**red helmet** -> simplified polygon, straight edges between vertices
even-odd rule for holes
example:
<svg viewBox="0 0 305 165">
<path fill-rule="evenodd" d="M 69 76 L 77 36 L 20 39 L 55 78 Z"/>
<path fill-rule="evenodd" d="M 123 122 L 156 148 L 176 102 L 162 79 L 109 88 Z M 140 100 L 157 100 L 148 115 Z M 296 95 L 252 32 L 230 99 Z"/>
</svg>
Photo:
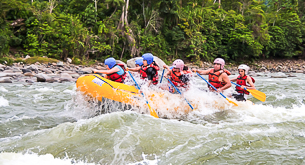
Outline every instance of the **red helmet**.
<svg viewBox="0 0 305 165">
<path fill-rule="evenodd" d="M 178 59 L 174 61 L 173 64 L 174 69 L 175 68 L 179 68 L 181 72 L 182 70 L 183 72 L 184 62 L 180 59 Z"/>
</svg>

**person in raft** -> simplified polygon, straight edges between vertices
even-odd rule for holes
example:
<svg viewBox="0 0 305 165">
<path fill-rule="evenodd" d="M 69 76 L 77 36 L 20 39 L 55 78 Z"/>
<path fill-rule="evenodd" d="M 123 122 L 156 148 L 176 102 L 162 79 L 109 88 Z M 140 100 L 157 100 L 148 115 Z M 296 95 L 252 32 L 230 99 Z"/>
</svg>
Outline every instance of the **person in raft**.
<svg viewBox="0 0 305 165">
<path fill-rule="evenodd" d="M 236 88 L 237 94 L 233 94 L 232 96 L 238 101 L 246 101 L 247 98 L 249 94 L 249 92 L 243 88 L 250 89 L 255 89 L 254 82 L 255 84 L 255 81 L 251 76 L 247 75 L 250 68 L 246 65 L 245 64 L 241 64 L 240 66 L 239 64 L 238 70 L 239 74 L 238 77 L 237 77 L 230 80 L 234 82 L 237 81 L 237 84 L 241 85 L 241 87 L 236 86 Z"/>
<path fill-rule="evenodd" d="M 190 80 L 189 78 L 192 72 L 188 68 L 188 67 L 184 65 L 184 62 L 180 59 L 178 59 L 173 62 L 173 66 L 169 68 L 167 65 L 162 66 L 168 70 L 164 77 L 167 78 L 170 76 L 170 80 L 176 87 L 181 88 L 187 88 L 188 84 L 188 83 Z M 169 90 L 171 93 L 175 93 L 176 92 L 174 87 L 170 88 L 169 86 Z"/>
<path fill-rule="evenodd" d="M 126 73 L 125 69 L 124 64 L 116 64 L 116 62 L 114 58 L 107 58 L 104 63 L 106 66 L 107 70 L 93 70 L 94 73 L 100 73 L 108 75 L 106 77 L 106 78 L 113 81 L 121 83 L 124 83 L 124 81 L 126 77 Z"/>
<path fill-rule="evenodd" d="M 199 70 L 193 69 L 193 72 L 197 72 L 202 75 L 209 75 L 209 80 L 210 84 L 214 86 L 217 90 L 218 92 L 222 92 L 227 89 L 231 87 L 231 83 L 229 77 L 227 77 L 231 74 L 228 70 L 224 69 L 225 63 L 224 59 L 220 58 L 216 58 L 213 63 L 214 64 L 214 68 L 206 70 Z M 209 89 L 212 91 L 214 91 L 214 89 L 208 85 Z"/>
<path fill-rule="evenodd" d="M 143 58 L 140 58 L 135 61 L 135 66 L 137 67 L 141 67 L 143 64 Z"/>
<path fill-rule="evenodd" d="M 140 68 L 141 68 L 141 67 L 143 64 L 143 58 L 142 57 L 140 58 L 135 60 L 135 67 L 136 67 L 136 68 L 132 68 L 129 68 L 130 71 L 136 72 L 140 73 L 140 70 L 136 70 L 136 69 L 137 68 Z"/>
<path fill-rule="evenodd" d="M 159 67 L 154 60 L 154 58 L 152 54 L 150 53 L 146 53 L 142 55 L 143 61 L 143 65 L 135 68 L 129 68 L 130 71 L 139 71 L 142 79 L 148 79 L 149 83 L 148 86 L 150 86 L 151 82 L 153 85 L 157 85 L 158 83 L 158 75 Z"/>
</svg>

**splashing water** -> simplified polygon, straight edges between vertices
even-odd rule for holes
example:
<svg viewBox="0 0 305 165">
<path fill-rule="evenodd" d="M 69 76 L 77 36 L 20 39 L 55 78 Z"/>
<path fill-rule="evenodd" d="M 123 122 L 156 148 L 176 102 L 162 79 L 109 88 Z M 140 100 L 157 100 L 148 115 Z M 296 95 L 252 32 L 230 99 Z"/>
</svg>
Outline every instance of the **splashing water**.
<svg viewBox="0 0 305 165">
<path fill-rule="evenodd" d="M 238 107 L 232 105 L 219 95 L 204 92 L 207 88 L 205 82 L 195 77 L 189 90 L 183 92 L 183 97 L 177 94 L 173 95 L 156 87 L 148 88 L 142 85 L 142 89 L 145 94 L 156 93 L 150 103 L 160 116 L 167 119 L 157 119 L 149 115 L 148 108 L 144 101 L 140 99 L 138 106 L 131 106 L 126 104 L 116 103 L 110 100 L 99 102 L 81 94 L 76 89 L 75 84 L 71 83 L 55 84 L 43 84 L 37 83 L 30 86 L 19 84 L 1 84 L 0 105 L 2 100 L 7 100 L 6 106 L 0 106 L 0 162 L 7 164 L 20 164 L 20 160 L 27 164 L 46 164 L 50 163 L 65 164 L 184 164 L 257 164 L 263 163 L 268 164 L 304 164 L 304 147 L 300 147 L 305 143 L 305 132 L 304 125 L 305 113 L 304 74 L 297 74 L 295 78 L 275 79 L 263 77 L 255 77 L 257 89 L 267 94 L 267 100 L 263 103 L 250 96 L 249 98 L 255 105 L 240 102 Z M 189 109 L 184 97 L 195 107 L 194 111 L 183 111 L 185 107 Z M 145 83 L 136 78 L 140 84 Z M 132 79 L 128 83 L 133 84 Z M 229 92 L 224 95 L 229 96 Z"/>
</svg>

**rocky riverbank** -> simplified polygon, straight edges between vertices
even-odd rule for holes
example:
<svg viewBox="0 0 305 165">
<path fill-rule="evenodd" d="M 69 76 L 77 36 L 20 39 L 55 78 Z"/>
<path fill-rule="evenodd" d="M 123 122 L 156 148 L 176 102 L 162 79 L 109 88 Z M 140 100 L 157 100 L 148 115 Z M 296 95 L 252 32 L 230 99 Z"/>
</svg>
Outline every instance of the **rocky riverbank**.
<svg viewBox="0 0 305 165">
<path fill-rule="evenodd" d="M 52 83 L 56 82 L 60 83 L 68 81 L 76 81 L 78 77 L 84 74 L 91 74 L 93 69 L 100 69 L 98 70 L 106 69 L 103 63 L 99 63 L 95 65 L 89 67 L 80 65 L 75 65 L 70 63 L 70 61 L 65 62 L 61 62 L 55 63 L 42 64 L 38 62 L 34 64 L 29 65 L 21 63 L 15 63 L 11 66 L 0 64 L 0 83 L 27 82 L 25 83 L 46 82 Z M 251 68 L 250 75 L 255 76 L 264 76 L 274 78 L 278 78 L 295 77 L 294 73 L 304 73 L 305 69 L 305 60 L 266 60 L 262 61 L 259 61 L 249 65 Z M 187 64 L 190 68 L 194 68 L 207 69 L 213 67 L 212 63 L 206 62 L 201 62 L 201 66 L 199 67 L 192 64 Z M 226 69 L 230 70 L 233 74 L 237 74 L 238 65 L 234 65 L 229 63 L 226 65 Z M 165 63 L 160 59 L 156 57 L 156 61 L 162 70 Z M 128 60 L 126 66 L 130 67 L 134 67 L 134 63 L 135 59 L 130 59 L 132 60 Z M 279 72 L 278 74 L 268 75 L 274 72 Z M 121 61 L 117 60 L 117 63 L 124 63 Z"/>
</svg>

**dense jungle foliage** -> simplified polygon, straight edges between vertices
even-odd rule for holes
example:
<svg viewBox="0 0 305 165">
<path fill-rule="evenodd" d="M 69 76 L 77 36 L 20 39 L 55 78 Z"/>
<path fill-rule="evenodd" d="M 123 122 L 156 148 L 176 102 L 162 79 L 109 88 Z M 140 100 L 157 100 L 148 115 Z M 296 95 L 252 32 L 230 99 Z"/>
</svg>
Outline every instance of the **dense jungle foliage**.
<svg viewBox="0 0 305 165">
<path fill-rule="evenodd" d="M 12 55 L 17 58 L 25 55 L 36 56 L 44 56 L 64 60 L 69 57 L 75 61 L 89 59 L 103 60 L 111 56 L 115 58 L 124 60 L 150 52 L 166 61 L 170 61 L 179 58 L 199 63 L 199 60 L 210 61 L 219 56 L 230 61 L 252 61 L 263 58 L 305 57 L 305 0 L 45 0 L 0 0 L 0 58 Z"/>
</svg>

